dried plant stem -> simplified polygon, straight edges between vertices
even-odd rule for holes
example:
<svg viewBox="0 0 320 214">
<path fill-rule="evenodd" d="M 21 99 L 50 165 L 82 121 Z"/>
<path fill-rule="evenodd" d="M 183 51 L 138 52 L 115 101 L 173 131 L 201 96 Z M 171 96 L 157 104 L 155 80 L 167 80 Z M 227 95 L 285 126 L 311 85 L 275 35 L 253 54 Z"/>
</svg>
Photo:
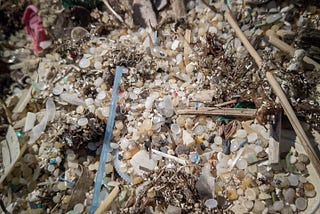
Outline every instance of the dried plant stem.
<svg viewBox="0 0 320 214">
<path fill-rule="evenodd" d="M 231 14 L 229 12 L 225 12 L 224 15 L 227 20 L 232 27 L 235 31 L 238 37 L 242 42 L 243 44 L 246 48 L 250 54 L 254 59 L 258 66 L 260 67 L 262 63 L 262 59 L 255 50 L 247 39 L 246 37 L 235 21 Z"/>
<path fill-rule="evenodd" d="M 290 54 L 293 57 L 295 50 L 295 49 L 286 43 L 274 36 L 269 36 L 269 43 L 270 43 L 281 50 L 285 52 Z M 303 59 L 306 63 L 314 65 L 317 70 L 320 70 L 320 64 L 319 64 L 315 61 L 309 57 L 307 56 L 306 55 Z"/>
<path fill-rule="evenodd" d="M 232 100 L 220 103 L 213 105 L 216 107 L 222 107 L 230 104 L 234 104 L 237 103 L 238 100 L 236 99 L 234 99 Z"/>
<path fill-rule="evenodd" d="M 7 120 L 9 123 L 10 124 L 12 124 L 12 112 L 8 109 L 6 105 L 2 99 L 0 99 L 0 104 L 3 109 L 4 109 Z"/>
<path fill-rule="evenodd" d="M 103 2 L 113 15 L 122 23 L 126 24 L 122 18 L 118 13 L 116 13 L 107 0 L 102 0 Z"/>
<path fill-rule="evenodd" d="M 179 115 L 207 115 L 226 116 L 231 116 L 250 117 L 254 118 L 257 111 L 256 109 L 233 108 L 222 108 L 206 107 L 202 107 L 197 109 L 191 108 L 183 109 L 179 109 L 175 112 Z"/>
</svg>

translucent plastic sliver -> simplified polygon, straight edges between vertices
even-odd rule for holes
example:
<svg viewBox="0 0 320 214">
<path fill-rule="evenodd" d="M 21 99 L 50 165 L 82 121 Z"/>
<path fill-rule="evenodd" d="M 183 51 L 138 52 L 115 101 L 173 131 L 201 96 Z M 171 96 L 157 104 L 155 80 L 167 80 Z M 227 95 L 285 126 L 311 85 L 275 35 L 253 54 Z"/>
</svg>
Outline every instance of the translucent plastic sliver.
<svg viewBox="0 0 320 214">
<path fill-rule="evenodd" d="M 114 124 L 114 122 L 116 114 L 116 110 L 118 99 L 118 91 L 122 75 L 123 67 L 119 66 L 117 66 L 112 92 L 111 102 L 110 106 L 109 115 L 105 132 L 102 150 L 100 157 L 100 161 L 95 183 L 94 187 L 94 191 L 93 198 L 91 206 L 90 211 L 91 214 L 95 212 L 98 207 L 99 203 L 99 197 L 100 195 L 102 182 L 105 169 L 105 166 L 107 158 L 110 142 L 112 136 L 112 132 Z"/>
</svg>

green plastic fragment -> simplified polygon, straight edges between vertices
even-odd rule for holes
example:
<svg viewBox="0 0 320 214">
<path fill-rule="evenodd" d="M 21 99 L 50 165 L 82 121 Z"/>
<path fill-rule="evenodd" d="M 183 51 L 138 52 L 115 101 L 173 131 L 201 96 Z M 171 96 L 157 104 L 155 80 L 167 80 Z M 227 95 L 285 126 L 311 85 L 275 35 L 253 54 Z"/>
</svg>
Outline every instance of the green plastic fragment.
<svg viewBox="0 0 320 214">
<path fill-rule="evenodd" d="M 23 138 L 23 136 L 24 136 L 22 132 L 18 131 L 16 131 L 16 134 L 19 139 Z"/>
<path fill-rule="evenodd" d="M 8 187 L 14 192 L 18 192 L 21 188 L 21 185 L 15 185 L 11 183 L 8 183 Z"/>
<path fill-rule="evenodd" d="M 93 9 L 97 6 L 98 0 L 62 0 L 62 5 L 64 8 L 68 8 L 72 6 L 81 6 L 89 10 Z"/>
<path fill-rule="evenodd" d="M 198 71 L 197 70 L 193 70 L 193 75 L 196 76 L 197 76 Z"/>
<path fill-rule="evenodd" d="M 289 152 L 286 156 L 285 160 L 286 158 L 286 165 L 287 169 L 291 174 L 294 170 L 290 162 L 290 158 L 292 154 L 292 152 Z"/>
<path fill-rule="evenodd" d="M 254 109 L 256 107 L 254 103 L 249 101 L 241 101 L 243 102 L 239 102 L 233 107 L 236 108 L 247 108 Z M 221 122 L 225 122 L 226 120 L 226 122 L 232 119 L 232 117 L 222 116 L 218 116 L 220 117 L 217 117 L 216 121 Z"/>
<path fill-rule="evenodd" d="M 64 77 L 60 80 L 65 83 L 66 81 L 67 83 L 68 78 L 66 77 Z"/>
<path fill-rule="evenodd" d="M 66 213 L 67 214 L 77 214 L 77 212 L 73 210 L 71 210 Z"/>
<path fill-rule="evenodd" d="M 235 106 L 235 108 L 247 108 L 254 109 L 256 107 L 254 103 L 249 101 L 241 101 L 243 102 L 238 102 Z"/>
<path fill-rule="evenodd" d="M 215 120 L 219 122 L 228 121 L 232 119 L 229 117 L 224 116 L 220 116 Z"/>
</svg>

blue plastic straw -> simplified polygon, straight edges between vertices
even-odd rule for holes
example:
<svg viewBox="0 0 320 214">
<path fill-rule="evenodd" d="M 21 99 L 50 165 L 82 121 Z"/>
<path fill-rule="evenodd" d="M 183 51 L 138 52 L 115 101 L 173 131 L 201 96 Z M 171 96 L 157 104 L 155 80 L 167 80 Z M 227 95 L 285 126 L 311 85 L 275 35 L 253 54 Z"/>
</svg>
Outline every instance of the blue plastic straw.
<svg viewBox="0 0 320 214">
<path fill-rule="evenodd" d="M 118 91 L 122 75 L 123 67 L 121 66 L 117 66 L 116 68 L 116 72 L 112 91 L 112 95 L 109 113 L 109 115 L 105 132 L 102 151 L 100 155 L 100 161 L 95 183 L 92 204 L 90 209 L 90 213 L 93 214 L 96 210 L 98 208 L 102 182 L 104 174 L 106 161 L 109 149 L 110 141 L 112 136 L 112 132 L 115 118 L 118 99 Z"/>
</svg>

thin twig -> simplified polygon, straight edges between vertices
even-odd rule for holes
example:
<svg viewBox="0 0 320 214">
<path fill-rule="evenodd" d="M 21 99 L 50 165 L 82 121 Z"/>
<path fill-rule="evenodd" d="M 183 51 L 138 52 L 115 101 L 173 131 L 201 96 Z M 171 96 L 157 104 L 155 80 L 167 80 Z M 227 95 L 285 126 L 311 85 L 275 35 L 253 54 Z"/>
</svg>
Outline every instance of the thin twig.
<svg viewBox="0 0 320 214">
<path fill-rule="evenodd" d="M 285 52 L 291 54 L 289 55 L 293 56 L 295 52 L 295 49 L 286 43 L 279 39 L 274 36 L 270 35 L 272 36 L 269 36 L 269 43 L 270 43 L 281 50 Z M 320 64 L 315 61 L 309 57 L 307 56 L 306 55 L 303 59 L 306 63 L 311 64 L 318 70 L 320 70 Z"/>
<path fill-rule="evenodd" d="M 107 0 L 102 0 L 103 2 L 113 15 L 122 23 L 123 23 L 128 27 L 129 27 L 124 21 L 121 16 L 117 13 L 116 13 Z"/>
<path fill-rule="evenodd" d="M 8 109 L 6 105 L 2 99 L 0 99 L 0 103 L 2 108 L 4 109 L 7 120 L 9 123 L 10 124 L 12 125 L 12 116 L 11 118 L 12 114 L 11 111 Z"/>
<path fill-rule="evenodd" d="M 235 99 L 221 103 L 216 104 L 213 106 L 217 107 L 221 107 L 224 106 L 231 104 L 233 104 L 237 103 L 237 99 Z"/>
<path fill-rule="evenodd" d="M 2 210 L 3 210 L 5 214 L 11 214 L 6 208 L 2 199 L 0 199 L 0 206 Z"/>
</svg>

